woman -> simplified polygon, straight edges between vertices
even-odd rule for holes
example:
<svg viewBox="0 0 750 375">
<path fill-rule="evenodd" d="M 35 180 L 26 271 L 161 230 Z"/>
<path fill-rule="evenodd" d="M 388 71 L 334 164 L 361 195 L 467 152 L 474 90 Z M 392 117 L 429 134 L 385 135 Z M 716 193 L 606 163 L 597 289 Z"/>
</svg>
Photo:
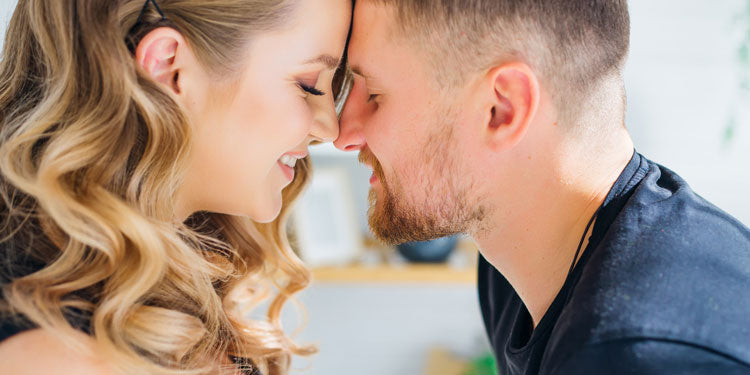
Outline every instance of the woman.
<svg viewBox="0 0 750 375">
<path fill-rule="evenodd" d="M 147 0 L 20 0 L 9 26 L 0 69 L 0 170 L 3 204 L 0 280 L 2 284 L 0 360 L 4 374 L 39 373 L 175 374 L 259 372 L 270 375 L 286 373 L 291 355 L 310 355 L 315 348 L 296 346 L 281 328 L 279 314 L 287 298 L 307 285 L 310 274 L 290 250 L 284 232 L 286 210 L 305 184 L 308 171 L 307 145 L 332 140 L 339 134 L 331 83 L 344 49 L 351 13 L 351 0 Z M 247 312 L 276 286 L 265 319 L 249 320 Z"/>
</svg>

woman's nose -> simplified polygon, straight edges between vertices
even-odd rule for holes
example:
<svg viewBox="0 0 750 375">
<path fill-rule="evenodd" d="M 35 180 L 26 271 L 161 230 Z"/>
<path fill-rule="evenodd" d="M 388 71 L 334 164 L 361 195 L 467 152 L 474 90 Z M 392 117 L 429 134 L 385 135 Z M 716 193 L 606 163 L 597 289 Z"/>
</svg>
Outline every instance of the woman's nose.
<svg viewBox="0 0 750 375">
<path fill-rule="evenodd" d="M 323 142 L 333 142 L 339 135 L 339 122 L 335 111 L 333 99 L 331 94 L 327 94 L 316 98 L 312 98 L 314 115 L 313 116 L 313 122 L 310 134 L 313 139 Z"/>
</svg>

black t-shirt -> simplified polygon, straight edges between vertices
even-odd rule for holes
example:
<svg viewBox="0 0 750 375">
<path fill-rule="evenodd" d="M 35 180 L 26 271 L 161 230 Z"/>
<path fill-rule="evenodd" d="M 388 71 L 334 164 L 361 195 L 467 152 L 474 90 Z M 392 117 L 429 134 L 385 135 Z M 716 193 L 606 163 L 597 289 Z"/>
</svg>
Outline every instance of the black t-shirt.
<svg viewBox="0 0 750 375">
<path fill-rule="evenodd" d="M 481 256 L 479 261 L 478 278 L 479 299 L 485 326 L 495 353 L 501 375 L 532 374 L 750 374 L 750 229 L 694 193 L 680 176 L 634 152 L 633 157 L 616 182 L 603 204 L 586 250 L 537 327 L 533 329 L 530 314 L 508 281 Z"/>
</svg>

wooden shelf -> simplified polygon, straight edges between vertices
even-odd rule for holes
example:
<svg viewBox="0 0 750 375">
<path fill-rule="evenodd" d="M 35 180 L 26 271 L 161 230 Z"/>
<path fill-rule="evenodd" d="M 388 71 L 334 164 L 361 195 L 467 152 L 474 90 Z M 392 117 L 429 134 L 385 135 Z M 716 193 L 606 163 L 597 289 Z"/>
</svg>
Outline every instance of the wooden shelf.
<svg viewBox="0 0 750 375">
<path fill-rule="evenodd" d="M 467 284 L 476 285 L 477 279 L 477 247 L 472 241 L 462 237 L 458 243 L 450 262 L 437 264 L 419 264 L 404 262 L 402 257 L 394 256 L 396 249 L 383 246 L 371 239 L 366 239 L 365 244 L 366 248 L 381 261 L 373 264 L 366 264 L 355 263 L 350 265 L 313 267 L 313 283 L 368 283 L 413 284 Z M 394 258 L 400 258 L 400 261 L 394 261 Z"/>
<path fill-rule="evenodd" d="M 476 268 L 458 268 L 443 264 L 408 264 L 404 265 L 390 265 L 364 266 L 358 265 L 338 267 L 321 267 L 313 269 L 313 282 L 326 283 L 443 283 L 476 284 Z"/>
</svg>

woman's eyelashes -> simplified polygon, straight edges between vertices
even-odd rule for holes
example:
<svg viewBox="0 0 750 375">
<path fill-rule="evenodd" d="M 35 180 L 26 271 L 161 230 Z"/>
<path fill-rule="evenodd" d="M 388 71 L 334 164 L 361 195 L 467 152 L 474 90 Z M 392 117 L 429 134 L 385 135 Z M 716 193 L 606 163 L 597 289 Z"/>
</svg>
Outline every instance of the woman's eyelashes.
<svg viewBox="0 0 750 375">
<path fill-rule="evenodd" d="M 302 83 L 298 83 L 298 86 L 304 91 L 312 95 L 318 96 L 322 96 L 326 94 L 324 92 L 319 90 L 314 87 L 309 86 Z"/>
</svg>

